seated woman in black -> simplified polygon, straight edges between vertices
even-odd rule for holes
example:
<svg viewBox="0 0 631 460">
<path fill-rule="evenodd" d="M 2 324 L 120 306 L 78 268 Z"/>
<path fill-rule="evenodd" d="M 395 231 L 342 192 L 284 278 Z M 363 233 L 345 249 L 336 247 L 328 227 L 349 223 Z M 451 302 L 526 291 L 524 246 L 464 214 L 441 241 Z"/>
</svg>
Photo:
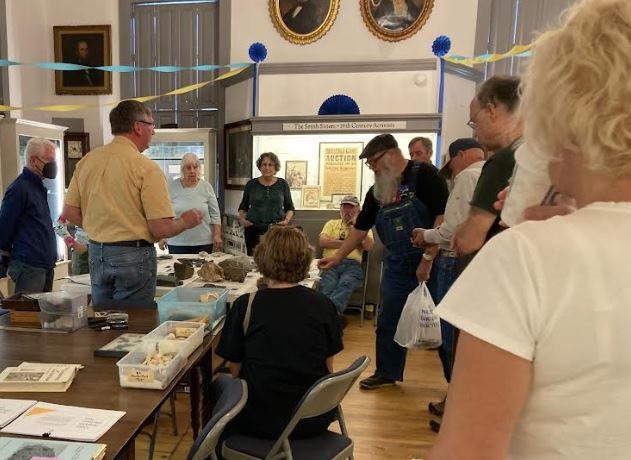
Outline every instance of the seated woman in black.
<svg viewBox="0 0 631 460">
<path fill-rule="evenodd" d="M 248 399 L 245 407 L 229 427 L 229 431 L 261 438 L 276 439 L 286 426 L 296 405 L 314 382 L 332 372 L 334 355 L 342 350 L 343 346 L 335 307 L 327 297 L 317 291 L 298 285 L 300 281 L 306 278 L 312 258 L 312 251 L 304 234 L 293 227 L 274 226 L 264 235 L 255 251 L 254 259 L 262 275 L 269 279 L 268 288 L 257 291 L 251 305 L 251 316 L 244 335 L 244 326 L 249 295 L 243 295 L 236 300 L 227 315 L 217 354 L 230 362 L 229 367 L 233 375 L 245 379 L 248 385 Z M 323 416 L 304 420 L 295 428 L 292 437 L 297 439 L 316 435 L 325 431 L 333 419 L 333 413 Z"/>
</svg>

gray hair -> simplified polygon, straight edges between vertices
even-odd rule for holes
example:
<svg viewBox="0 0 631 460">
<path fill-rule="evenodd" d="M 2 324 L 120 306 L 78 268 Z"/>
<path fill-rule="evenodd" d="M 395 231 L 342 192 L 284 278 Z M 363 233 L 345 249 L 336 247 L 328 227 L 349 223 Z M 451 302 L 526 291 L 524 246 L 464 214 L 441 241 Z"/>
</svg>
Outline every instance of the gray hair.
<svg viewBox="0 0 631 460">
<path fill-rule="evenodd" d="M 123 100 L 115 108 L 110 111 L 109 118 L 113 135 L 131 133 L 133 129 L 133 124 L 137 121 L 142 120 L 146 116 L 151 116 L 152 112 L 147 106 L 140 102 L 135 100 Z"/>
<path fill-rule="evenodd" d="M 51 149 L 56 152 L 57 147 L 55 143 L 47 139 L 39 137 L 35 137 L 30 139 L 27 144 L 25 150 L 25 154 L 27 161 L 36 156 L 42 153 L 46 152 L 47 149 Z"/>
<path fill-rule="evenodd" d="M 180 167 L 180 171 L 182 176 L 184 175 L 184 169 L 187 165 L 192 164 L 197 164 L 201 167 L 201 163 L 199 159 L 195 154 L 191 153 L 187 153 L 182 156 Z"/>
</svg>

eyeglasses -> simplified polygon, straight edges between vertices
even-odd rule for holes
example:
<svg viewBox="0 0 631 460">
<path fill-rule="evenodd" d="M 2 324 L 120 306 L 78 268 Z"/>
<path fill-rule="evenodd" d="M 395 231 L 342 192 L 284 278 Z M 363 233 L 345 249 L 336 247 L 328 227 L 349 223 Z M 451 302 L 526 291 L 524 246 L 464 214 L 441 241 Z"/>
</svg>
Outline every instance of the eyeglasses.
<svg viewBox="0 0 631 460">
<path fill-rule="evenodd" d="M 476 130 L 478 127 L 478 126 L 477 122 L 474 121 L 477 117 L 479 113 L 484 109 L 482 108 L 480 108 L 469 121 L 466 122 L 466 125 L 472 129 Z"/>
<path fill-rule="evenodd" d="M 148 125 L 153 127 L 154 129 L 155 127 L 155 122 L 150 122 L 142 120 L 136 120 L 136 122 L 140 122 L 140 123 Z"/>
<path fill-rule="evenodd" d="M 371 158 L 370 158 L 365 161 L 365 165 L 369 167 L 371 169 L 373 169 L 379 161 L 388 151 L 389 150 L 386 150 L 377 155 L 375 155 Z"/>
</svg>

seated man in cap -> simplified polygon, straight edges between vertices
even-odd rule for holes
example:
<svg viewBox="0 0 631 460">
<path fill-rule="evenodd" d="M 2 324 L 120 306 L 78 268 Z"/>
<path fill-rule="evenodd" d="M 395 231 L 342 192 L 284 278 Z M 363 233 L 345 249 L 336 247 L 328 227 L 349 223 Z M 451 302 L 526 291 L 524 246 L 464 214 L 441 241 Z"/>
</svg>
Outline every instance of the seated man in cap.
<svg viewBox="0 0 631 460">
<path fill-rule="evenodd" d="M 438 227 L 429 229 L 423 228 L 415 228 L 413 232 L 414 237 L 413 246 L 426 248 L 438 245 L 439 250 L 433 266 L 436 273 L 434 300 L 435 304 L 439 303 L 455 281 L 460 271 L 459 260 L 456 253 L 451 249 L 452 240 L 457 228 L 468 218 L 471 200 L 484 163 L 485 154 L 481 145 L 475 140 L 471 138 L 460 138 L 449 145 L 449 160 L 445 167 L 451 171 L 454 186 L 446 205 L 444 220 Z M 442 344 L 439 350 L 439 356 L 441 360 L 446 381 L 450 382 L 453 363 L 453 351 L 454 327 L 441 319 Z M 440 403 L 430 403 L 430 412 L 442 416 L 444 401 Z"/>
<path fill-rule="evenodd" d="M 422 281 L 428 281 L 432 257 L 412 245 L 412 233 L 414 228 L 431 228 L 441 222 L 448 195 L 447 185 L 431 164 L 409 161 L 403 155 L 395 138 L 390 134 L 382 134 L 373 138 L 366 146 L 360 156 L 375 174 L 375 183 L 367 192 L 363 207 L 350 234 L 333 256 L 322 259 L 319 263 L 320 268 L 329 269 L 339 265 L 359 244 L 374 225 L 385 248 L 384 269 L 381 284 L 382 299 L 377 327 L 376 348 L 376 369 L 374 374 L 360 382 L 360 389 L 371 390 L 394 384 L 402 380 L 405 364 L 406 350 L 393 340 L 401 313 L 408 296 Z"/>
<path fill-rule="evenodd" d="M 361 285 L 363 277 L 361 265 L 363 251 L 370 251 L 374 245 L 372 233 L 368 232 L 361 242 L 340 264 L 333 268 L 322 272 L 318 290 L 329 297 L 336 307 L 343 326 L 347 325 L 343 314 L 354 290 Z M 319 237 L 319 243 L 323 250 L 323 257 L 332 256 L 350 234 L 360 210 L 360 204 L 358 198 L 351 195 L 343 196 L 340 206 L 340 218 L 330 220 L 325 224 Z"/>
</svg>

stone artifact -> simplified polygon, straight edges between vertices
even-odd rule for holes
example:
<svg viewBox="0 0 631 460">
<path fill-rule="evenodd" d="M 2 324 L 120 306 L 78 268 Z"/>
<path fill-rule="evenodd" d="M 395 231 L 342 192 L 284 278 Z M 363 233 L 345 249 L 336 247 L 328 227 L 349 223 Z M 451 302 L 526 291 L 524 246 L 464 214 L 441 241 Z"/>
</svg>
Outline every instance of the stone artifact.
<svg viewBox="0 0 631 460">
<path fill-rule="evenodd" d="M 178 262 L 174 262 L 174 271 L 175 275 L 178 280 L 184 280 L 192 277 L 194 273 L 194 269 L 192 263 L 186 262 L 176 261 Z"/>
<path fill-rule="evenodd" d="M 223 269 L 224 275 L 226 280 L 237 282 L 243 282 L 249 270 L 243 262 L 236 260 L 233 258 L 222 261 L 218 265 Z"/>
<path fill-rule="evenodd" d="M 214 282 L 225 281 L 224 270 L 219 266 L 213 262 L 209 261 L 200 268 L 197 275 L 205 281 Z"/>
</svg>

